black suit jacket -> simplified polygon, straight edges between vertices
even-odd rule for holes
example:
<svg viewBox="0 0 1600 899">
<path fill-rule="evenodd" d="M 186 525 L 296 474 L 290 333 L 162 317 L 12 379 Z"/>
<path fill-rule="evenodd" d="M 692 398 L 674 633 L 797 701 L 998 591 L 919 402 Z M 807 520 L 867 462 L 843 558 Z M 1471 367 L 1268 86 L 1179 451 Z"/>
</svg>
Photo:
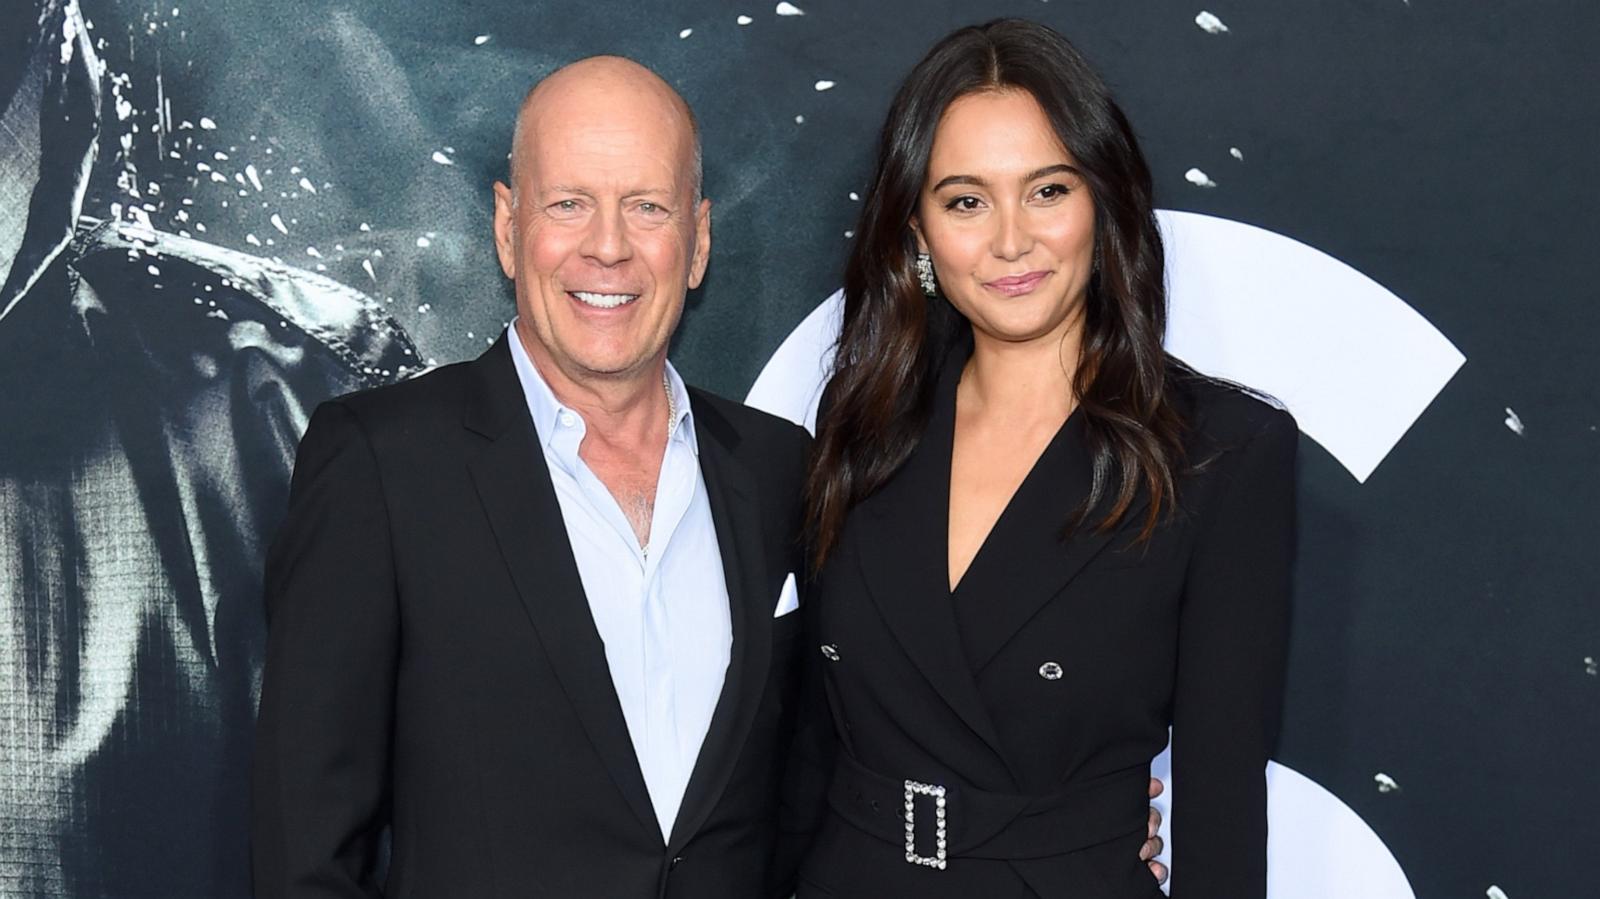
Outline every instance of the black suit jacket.
<svg viewBox="0 0 1600 899">
<path fill-rule="evenodd" d="M 698 391 L 690 391 L 700 456 L 730 596 L 733 643 L 725 684 L 670 839 L 662 840 L 584 593 L 541 448 L 504 337 L 479 359 L 319 406 L 299 447 L 288 514 L 268 557 L 265 583 L 270 631 L 253 777 L 253 862 L 257 897 L 272 897 L 748 897 L 774 894 L 783 878 L 773 867 L 777 781 L 791 730 L 798 615 L 772 618 L 783 580 L 800 566 L 796 532 L 806 434 L 794 425 Z M 386 885 L 376 869 L 384 827 L 393 834 Z"/>
<path fill-rule="evenodd" d="M 1155 881 L 1137 855 L 1144 835 L 1148 762 L 1174 737 L 1173 899 L 1259 899 L 1265 895 L 1265 766 L 1278 719 L 1287 618 L 1297 426 L 1289 415 L 1233 388 L 1195 377 L 1179 385 L 1191 471 L 1179 478 L 1179 511 L 1143 546 L 1132 546 L 1149 500 L 1140 500 L 1113 534 L 1081 529 L 1064 538 L 1064 525 L 1089 491 L 1093 469 L 1081 414 L 1071 416 L 1027 477 L 953 594 L 947 584 L 947 522 L 955 388 L 966 354 L 956 351 L 939 382 L 929 425 L 913 455 L 889 483 L 851 512 L 840 539 L 808 596 L 825 654 L 809 646 L 833 718 L 805 758 L 834 769 L 829 804 L 801 873 L 800 897 L 1161 897 Z M 947 787 L 947 868 L 906 862 L 901 791 L 906 779 Z M 935 855 L 932 799 L 916 796 L 913 819 L 917 855 Z"/>
</svg>

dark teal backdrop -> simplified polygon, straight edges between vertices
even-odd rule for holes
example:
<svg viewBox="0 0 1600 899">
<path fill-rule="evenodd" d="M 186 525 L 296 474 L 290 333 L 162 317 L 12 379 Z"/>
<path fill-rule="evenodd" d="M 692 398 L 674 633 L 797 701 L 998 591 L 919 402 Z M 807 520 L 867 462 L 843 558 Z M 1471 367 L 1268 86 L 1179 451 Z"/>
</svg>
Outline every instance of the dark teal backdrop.
<svg viewBox="0 0 1600 899">
<path fill-rule="evenodd" d="M 673 355 L 687 379 L 738 399 L 791 330 L 836 287 L 876 128 L 898 77 L 945 31 L 998 15 L 1034 16 L 1069 35 L 1107 75 L 1145 144 L 1163 207 L 1226 217 L 1286 235 L 1346 262 L 1404 299 L 1466 355 L 1466 363 L 1365 484 L 1309 439 L 1302 446 L 1300 546 L 1286 731 L 1276 758 L 1347 803 L 1393 854 L 1417 896 L 1573 897 L 1594 889 L 1583 849 L 1599 842 L 1600 674 L 1600 412 L 1595 263 L 1600 105 L 1592 53 L 1600 6 L 1575 0 L 1515 5 L 1476 0 L 1228 0 L 1209 7 L 1227 31 L 1200 28 L 1193 8 L 1162 1 L 800 2 L 798 15 L 766 3 L 300 0 L 9 0 L 0 10 L 0 446 L 0 895 L 56 897 L 246 897 L 244 784 L 262 641 L 258 586 L 261 553 L 281 512 L 293 444 L 311 406 L 327 396 L 482 352 L 513 312 L 490 245 L 490 182 L 502 176 L 515 103 L 534 79 L 581 55 L 618 51 L 656 68 L 688 97 L 702 120 L 715 238 L 709 280 L 692 298 Z"/>
</svg>

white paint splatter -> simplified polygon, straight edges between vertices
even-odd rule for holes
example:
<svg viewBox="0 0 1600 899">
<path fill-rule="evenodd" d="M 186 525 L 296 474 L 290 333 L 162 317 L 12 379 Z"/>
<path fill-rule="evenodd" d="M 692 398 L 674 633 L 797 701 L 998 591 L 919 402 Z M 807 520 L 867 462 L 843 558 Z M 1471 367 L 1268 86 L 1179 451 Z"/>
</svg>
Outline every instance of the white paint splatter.
<svg viewBox="0 0 1600 899">
<path fill-rule="evenodd" d="M 363 232 L 370 232 L 371 228 L 368 223 L 362 222 L 359 226 L 359 230 Z"/>
<path fill-rule="evenodd" d="M 476 35 L 473 42 L 475 46 L 481 46 L 487 43 L 491 40 L 491 35 L 487 34 Z"/>
<path fill-rule="evenodd" d="M 684 28 L 679 32 L 678 37 L 681 39 L 686 39 L 693 34 L 693 28 Z"/>
<path fill-rule="evenodd" d="M 311 247 L 307 247 L 307 255 L 316 258 L 324 258 L 320 252 L 313 246 Z"/>
<path fill-rule="evenodd" d="M 306 177 L 301 177 L 298 183 L 301 188 L 312 194 L 317 194 L 317 189 Z"/>
<path fill-rule="evenodd" d="M 433 151 L 431 158 L 435 163 L 446 166 L 452 166 L 456 163 L 441 151 Z"/>
<path fill-rule="evenodd" d="M 281 233 L 287 235 L 288 231 L 280 215 L 275 213 L 270 216 L 270 223 Z"/>
<path fill-rule="evenodd" d="M 819 80 L 814 84 L 814 89 L 819 92 L 830 90 L 835 86 L 835 82 L 830 80 Z"/>
<path fill-rule="evenodd" d="M 229 157 L 227 154 L 221 151 L 215 151 L 213 155 L 214 160 L 219 161 L 228 161 Z"/>
<path fill-rule="evenodd" d="M 147 266 L 147 271 L 150 275 L 159 277 L 161 273 L 160 269 L 156 265 L 152 264 Z"/>
<path fill-rule="evenodd" d="M 376 277 L 374 267 L 369 259 L 365 259 L 361 263 L 362 267 L 372 280 L 376 282 Z"/>
<path fill-rule="evenodd" d="M 753 18 L 747 15 L 739 15 L 736 20 L 736 23 L 740 26 L 747 26 L 753 23 Z"/>
<path fill-rule="evenodd" d="M 423 236 L 416 239 L 416 246 L 420 248 L 427 248 L 432 244 L 428 237 Z"/>
<path fill-rule="evenodd" d="M 421 314 L 426 314 L 432 311 L 431 303 L 422 303 L 417 308 L 417 312 Z"/>
<path fill-rule="evenodd" d="M 1519 436 L 1523 436 L 1525 432 L 1525 427 L 1523 422 L 1519 415 L 1509 407 L 1505 407 L 1506 416 L 1504 423 L 1507 428 Z"/>
<path fill-rule="evenodd" d="M 215 130 L 217 127 L 216 123 L 208 117 L 202 117 L 199 122 L 201 128 L 205 130 Z"/>
<path fill-rule="evenodd" d="M 794 119 L 796 124 L 803 124 L 806 118 L 802 115 L 796 115 Z"/>
<path fill-rule="evenodd" d="M 1491 885 L 1486 891 L 1486 895 L 1487 899 L 1510 899 L 1507 895 L 1501 888 L 1496 885 Z"/>
<path fill-rule="evenodd" d="M 1214 188 L 1218 185 L 1204 172 L 1197 168 L 1191 168 L 1185 174 L 1185 180 L 1196 186 L 1204 188 Z"/>
<path fill-rule="evenodd" d="M 1379 793 L 1386 794 L 1399 791 L 1400 787 L 1394 779 L 1385 773 L 1379 772 L 1374 777 Z"/>
<path fill-rule="evenodd" d="M 1243 161 L 1244 157 L 1242 151 L 1236 147 L 1230 147 L 1229 154 L 1238 161 Z"/>
<path fill-rule="evenodd" d="M 213 171 L 210 177 L 213 182 L 226 183 L 227 179 L 222 173 Z"/>
<path fill-rule="evenodd" d="M 60 63 L 64 66 L 70 63 L 73 55 L 76 40 L 79 34 L 78 29 L 81 18 L 75 9 L 76 3 L 70 3 L 67 12 L 63 17 L 62 32 L 62 43 L 60 49 Z"/>
<path fill-rule="evenodd" d="M 1208 11 L 1201 11 L 1195 18 L 1195 24 L 1208 33 L 1214 35 L 1229 32 L 1228 27 L 1216 16 Z"/>
<path fill-rule="evenodd" d="M 1600 676 L 1600 662 L 1597 662 L 1596 658 L 1591 656 L 1586 656 L 1583 661 L 1584 663 L 1585 674 L 1592 677 Z"/>
<path fill-rule="evenodd" d="M 805 15 L 804 11 L 789 2 L 781 2 L 777 4 L 775 11 L 778 16 L 801 16 Z"/>
<path fill-rule="evenodd" d="M 246 238 L 246 242 L 254 246 L 260 247 L 262 245 L 259 239 L 252 233 L 247 233 Z"/>
<path fill-rule="evenodd" d="M 854 234 L 853 230 L 847 230 L 844 232 L 844 236 L 847 240 L 853 238 Z"/>
<path fill-rule="evenodd" d="M 859 201 L 860 197 L 858 193 L 854 191 L 850 191 L 848 196 L 851 201 Z"/>
</svg>

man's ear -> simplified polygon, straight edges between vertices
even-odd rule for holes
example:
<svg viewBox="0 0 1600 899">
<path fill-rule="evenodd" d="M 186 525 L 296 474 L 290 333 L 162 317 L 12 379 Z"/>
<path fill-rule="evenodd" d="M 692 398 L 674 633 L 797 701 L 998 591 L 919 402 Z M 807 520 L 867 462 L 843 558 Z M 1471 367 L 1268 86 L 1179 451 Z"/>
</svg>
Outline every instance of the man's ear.
<svg viewBox="0 0 1600 899">
<path fill-rule="evenodd" d="M 515 227 L 515 203 L 512 191 L 505 183 L 497 181 L 493 184 L 494 200 L 494 232 L 496 251 L 503 272 L 508 279 L 516 278 Z"/>
<path fill-rule="evenodd" d="M 696 210 L 695 233 L 695 245 L 688 275 L 688 288 L 693 289 L 698 288 L 702 282 L 708 264 L 711 245 L 711 200 L 702 199 Z"/>
</svg>

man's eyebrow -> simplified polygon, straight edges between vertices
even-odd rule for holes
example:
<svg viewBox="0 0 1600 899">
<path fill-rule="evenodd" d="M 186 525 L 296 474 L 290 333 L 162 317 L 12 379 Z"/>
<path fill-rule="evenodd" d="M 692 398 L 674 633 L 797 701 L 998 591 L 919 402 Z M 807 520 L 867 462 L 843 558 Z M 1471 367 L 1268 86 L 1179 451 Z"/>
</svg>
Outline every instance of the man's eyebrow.
<svg viewBox="0 0 1600 899">
<path fill-rule="evenodd" d="M 979 187 L 988 187 L 988 182 L 980 176 L 960 174 L 946 177 L 933 186 L 933 191 L 936 192 L 946 187 L 956 185 L 967 185 Z M 1068 164 L 1060 163 L 1040 168 L 1028 173 L 1023 180 L 1024 184 L 1050 175 L 1064 173 L 1082 176 L 1080 170 Z"/>
</svg>

